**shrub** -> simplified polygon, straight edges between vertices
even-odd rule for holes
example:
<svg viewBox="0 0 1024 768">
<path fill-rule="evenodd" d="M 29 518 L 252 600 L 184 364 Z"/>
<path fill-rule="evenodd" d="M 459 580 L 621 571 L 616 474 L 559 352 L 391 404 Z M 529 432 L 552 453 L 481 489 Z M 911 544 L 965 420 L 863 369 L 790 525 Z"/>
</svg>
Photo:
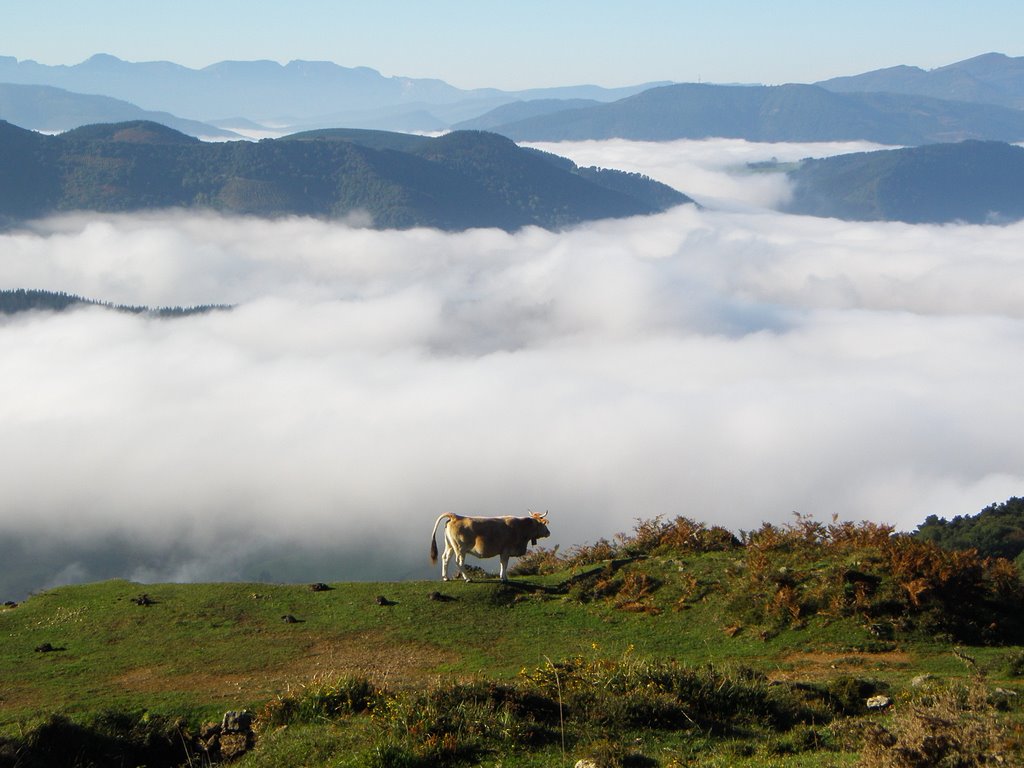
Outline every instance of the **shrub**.
<svg viewBox="0 0 1024 768">
<path fill-rule="evenodd" d="M 360 713 L 371 709 L 383 693 L 367 679 L 359 677 L 342 677 L 338 678 L 318 678 L 298 689 L 279 696 L 267 703 L 257 717 L 257 729 L 297 723 L 312 723 Z"/>
<path fill-rule="evenodd" d="M 651 727 L 672 730 L 701 729 L 713 732 L 727 732 L 739 726 L 757 723 L 788 726 L 800 719 L 797 709 L 790 701 L 776 696 L 764 676 L 742 670 L 733 672 L 723 671 L 711 666 L 691 667 L 672 661 L 645 661 L 636 659 L 628 652 L 619 660 L 576 658 L 522 673 L 523 682 L 545 698 L 562 697 L 567 720 L 578 728 L 618 728 Z"/>
<path fill-rule="evenodd" d="M 749 625 L 761 625 L 765 633 L 777 632 L 786 627 L 801 627 L 811 615 L 860 616 L 868 629 L 886 632 L 879 639 L 894 639 L 894 629 L 910 629 L 969 642 L 1013 642 L 1024 638 L 1024 590 L 1016 565 L 1000 558 L 981 558 L 975 550 L 947 551 L 932 542 L 904 535 L 894 536 L 891 527 L 872 523 L 831 522 L 828 526 L 799 515 L 794 523 L 780 527 L 766 523 L 754 532 L 744 534 L 745 547 L 742 561 L 730 570 L 729 605 L 737 620 Z"/>
<path fill-rule="evenodd" d="M 965 686 L 958 684 L 921 695 L 918 699 L 909 702 L 894 717 L 890 726 L 876 724 L 867 730 L 860 760 L 861 768 L 928 768 L 932 766 L 949 766 L 957 768 L 969 768 L 998 764 L 1014 764 L 1012 756 L 1006 754 L 1004 732 L 984 686 L 975 681 Z"/>
<path fill-rule="evenodd" d="M 833 679 L 826 684 L 826 690 L 830 707 L 840 715 L 853 715 L 860 714 L 866 711 L 866 700 L 879 691 L 878 686 L 873 682 L 843 675 Z"/>
<path fill-rule="evenodd" d="M 1007 655 L 1007 675 L 1011 677 L 1020 677 L 1024 676 L 1024 650 L 1018 649 Z"/>
<path fill-rule="evenodd" d="M 634 751 L 622 739 L 598 738 L 577 751 L 595 764 L 604 768 L 638 768 L 657 767 L 657 762 Z"/>
<path fill-rule="evenodd" d="M 645 573 L 635 572 L 630 572 L 625 575 L 617 592 L 615 600 L 615 606 L 622 609 L 654 613 L 658 612 L 657 608 L 646 601 L 660 585 L 658 581 Z"/>
<path fill-rule="evenodd" d="M 510 568 L 509 574 L 515 576 L 528 576 L 553 573 L 563 569 L 566 561 L 558 555 L 558 544 L 553 548 L 549 549 L 542 546 L 537 547 L 517 560 L 516 564 Z"/>
<path fill-rule="evenodd" d="M 611 542 L 603 537 L 592 544 L 574 546 L 567 555 L 559 555 L 557 545 L 554 549 L 537 548 L 520 559 L 511 571 L 515 575 L 549 574 L 568 568 L 576 568 L 616 559 L 640 557 L 650 555 L 686 554 L 715 551 L 726 551 L 742 547 L 741 541 L 727 529 L 719 526 L 707 527 L 701 523 L 679 516 L 668 522 L 658 516 L 651 519 L 637 519 L 632 533 L 618 533 Z"/>
<path fill-rule="evenodd" d="M 478 762 L 479 756 L 488 750 L 513 744 L 524 746 L 539 745 L 553 741 L 555 732 L 549 723 L 558 724 L 558 702 L 517 686 L 484 681 L 444 683 L 422 691 L 386 695 L 372 715 L 381 732 L 378 740 L 388 746 L 389 754 L 410 762 L 396 762 L 402 765 L 448 765 L 463 762 Z"/>
<path fill-rule="evenodd" d="M 934 632 L 944 632 L 958 639 L 976 642 L 989 642 L 1009 639 L 1022 631 L 1021 616 L 1024 611 L 1024 591 L 1014 565 L 1003 559 L 981 558 L 975 550 L 945 550 L 933 542 L 902 536 L 891 539 L 883 551 L 886 568 L 902 591 L 908 613 L 920 615 L 922 628 Z"/>
<path fill-rule="evenodd" d="M 622 553 L 630 556 L 651 555 L 687 554 L 701 552 L 730 550 L 742 546 L 741 541 L 726 529 L 719 526 L 708 528 L 703 524 L 688 518 L 679 516 L 668 522 L 663 521 L 662 516 L 647 520 L 638 520 L 632 536 L 620 533 L 618 539 Z"/>
<path fill-rule="evenodd" d="M 105 765 L 178 765 L 190 759 L 195 745 L 180 720 L 119 712 L 101 712 L 88 723 L 77 723 L 62 715 L 53 715 L 26 734 L 15 749 L 16 755 L 11 765 L 21 768 L 49 768 L 62 765 L 87 767 Z"/>
<path fill-rule="evenodd" d="M 594 564 L 613 559 L 621 555 L 620 550 L 606 539 L 602 538 L 591 545 L 578 545 L 572 549 L 566 561 L 566 565 L 570 567 L 576 567 Z"/>
</svg>

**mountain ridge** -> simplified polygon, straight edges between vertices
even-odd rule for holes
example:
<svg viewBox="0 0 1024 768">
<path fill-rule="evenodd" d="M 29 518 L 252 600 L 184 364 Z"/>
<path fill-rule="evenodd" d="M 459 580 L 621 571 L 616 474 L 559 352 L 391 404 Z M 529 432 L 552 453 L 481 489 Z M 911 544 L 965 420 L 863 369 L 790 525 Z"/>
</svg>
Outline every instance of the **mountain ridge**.
<svg viewBox="0 0 1024 768">
<path fill-rule="evenodd" d="M 1009 141 L 1024 140 L 1024 112 L 999 106 L 879 93 L 837 93 L 815 85 L 791 84 L 776 86 L 727 86 L 687 83 L 654 88 L 611 103 L 547 113 L 490 128 L 517 141 L 597 140 L 611 138 L 651 141 L 721 137 L 763 142 L 865 140 L 885 144 L 900 145 L 944 142 L 971 138 Z"/>
<path fill-rule="evenodd" d="M 837 77 L 817 82 L 819 86 L 838 92 L 878 91 L 923 96 L 978 103 L 992 104 L 1017 109 L 1024 109 L 1024 57 L 1012 57 L 996 52 L 990 52 L 929 70 L 918 67 L 903 65 L 884 68 L 854 75 Z"/>
<path fill-rule="evenodd" d="M 626 185 L 619 174 L 599 169 L 578 169 L 571 161 L 518 147 L 509 139 L 489 132 L 457 132 L 434 138 L 372 132 L 334 132 L 311 138 L 205 143 L 159 124 L 143 121 L 88 126 L 57 136 L 46 136 L 0 121 L 0 223 L 12 224 L 25 219 L 78 210 L 112 212 L 180 208 L 269 217 L 295 215 L 335 218 L 356 215 L 382 228 L 436 227 L 447 231 L 492 226 L 511 231 L 531 225 L 555 229 L 597 219 L 651 214 L 692 200 L 675 190 L 635 174 Z"/>
<path fill-rule="evenodd" d="M 293 126 L 328 127 L 322 120 L 332 115 L 363 114 L 361 128 L 396 128 L 386 115 L 399 111 L 407 122 L 402 128 L 406 130 L 436 130 L 438 122 L 446 125 L 473 117 L 505 102 L 522 99 L 560 97 L 611 100 L 646 89 L 651 83 L 615 88 L 586 85 L 506 91 L 493 88 L 461 89 L 436 78 L 388 77 L 369 67 L 347 67 L 327 61 L 293 60 L 285 64 L 269 60 L 216 62 L 197 70 L 167 61 L 129 62 L 107 54 L 97 54 L 75 65 L 49 65 L 0 55 L 0 82 L 53 86 L 79 93 L 100 94 L 131 102 L 143 109 L 165 111 L 187 118 L 210 122 L 240 116 L 261 122 L 287 118 Z M 422 111 L 421 126 L 408 123 L 409 115 Z M 254 104 L 258 105 L 260 114 L 253 114 Z"/>
<path fill-rule="evenodd" d="M 62 132 L 84 125 L 102 122 L 118 122 L 134 120 L 147 120 L 161 123 L 189 135 L 206 138 L 235 139 L 242 138 L 238 133 L 203 122 L 181 118 L 168 112 L 145 110 L 129 102 L 108 96 L 83 94 L 52 86 L 0 83 L 0 118 L 25 128 L 45 132 Z"/>
</svg>

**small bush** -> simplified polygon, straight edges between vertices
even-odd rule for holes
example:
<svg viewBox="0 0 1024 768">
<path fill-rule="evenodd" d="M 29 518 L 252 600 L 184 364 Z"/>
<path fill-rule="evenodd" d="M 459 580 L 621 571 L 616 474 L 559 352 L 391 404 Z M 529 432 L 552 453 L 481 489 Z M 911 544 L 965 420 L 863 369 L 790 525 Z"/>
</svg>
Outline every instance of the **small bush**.
<svg viewBox="0 0 1024 768">
<path fill-rule="evenodd" d="M 622 739 L 600 738 L 577 750 L 578 753 L 602 768 L 655 768 L 659 763 L 633 750 Z"/>
<path fill-rule="evenodd" d="M 568 720 L 580 727 L 622 728 L 653 727 L 670 730 L 698 729 L 718 733 L 727 732 L 742 725 L 758 723 L 787 727 L 800 720 L 800 709 L 777 695 L 764 676 L 743 670 L 726 672 L 711 666 L 691 667 L 672 661 L 642 661 L 627 653 L 619 660 L 590 660 L 579 657 L 555 665 L 522 672 L 522 678 L 530 688 L 551 700 L 561 695 Z"/>
<path fill-rule="evenodd" d="M 577 545 L 571 550 L 565 564 L 570 567 L 577 567 L 595 564 L 620 557 L 622 553 L 618 548 L 606 539 L 602 538 L 590 545 Z"/>
<path fill-rule="evenodd" d="M 559 718 L 557 702 L 522 687 L 483 681 L 463 683 L 444 683 L 416 693 L 408 691 L 384 696 L 373 712 L 374 722 L 380 730 L 380 741 L 388 746 L 389 754 L 410 762 L 395 764 L 408 765 L 451 765 L 468 762 L 478 762 L 481 754 L 512 744 L 527 747 L 553 742 Z"/>
<path fill-rule="evenodd" d="M 310 723 L 334 719 L 343 716 L 356 714 L 369 710 L 381 696 L 381 691 L 365 678 L 355 677 L 317 679 L 295 691 L 279 696 L 267 703 L 257 717 L 257 729 L 299 723 Z"/>
<path fill-rule="evenodd" d="M 679 516 L 668 522 L 663 521 L 662 516 L 646 520 L 638 520 L 632 535 L 621 534 L 617 537 L 622 553 L 628 556 L 686 554 L 701 552 L 730 550 L 742 546 L 740 540 L 727 530 L 718 526 L 709 529 L 703 524 L 688 518 Z"/>
<path fill-rule="evenodd" d="M 638 572 L 631 572 L 626 574 L 616 595 L 615 603 L 616 607 L 647 611 L 655 611 L 656 609 L 645 602 L 660 585 L 660 582 L 647 574 Z"/>
<path fill-rule="evenodd" d="M 554 548 L 549 549 L 542 546 L 537 547 L 518 559 L 515 565 L 509 569 L 509 574 L 513 576 L 528 576 L 555 573 L 565 568 L 565 560 L 558 553 L 559 548 L 556 544 Z"/>
<path fill-rule="evenodd" d="M 356 764 L 361 768 L 428 768 L 433 764 L 429 759 L 416 755 L 408 746 L 388 742 L 375 745 L 362 754 L 361 760 Z"/>
<path fill-rule="evenodd" d="M 957 684 L 923 694 L 905 705 L 894 717 L 891 726 L 875 724 L 867 730 L 859 764 L 863 768 L 926 768 L 945 766 L 964 768 L 1002 764 L 1014 765 L 1014 757 L 1006 753 L 1004 729 L 990 701 L 987 690 L 977 681 L 964 686 Z"/>
<path fill-rule="evenodd" d="M 667 523 L 658 515 L 651 519 L 637 519 L 633 532 L 616 534 L 614 541 L 602 538 L 592 544 L 575 546 L 565 556 L 558 554 L 558 547 L 549 550 L 542 547 L 533 550 L 518 561 L 511 572 L 515 575 L 549 574 L 568 568 L 577 568 L 611 560 L 656 555 L 686 554 L 737 549 L 743 546 L 742 542 L 728 530 L 719 526 L 708 527 L 685 517 L 677 517 Z"/>
<path fill-rule="evenodd" d="M 826 688 L 829 706 L 839 715 L 853 715 L 860 714 L 866 711 L 866 700 L 877 693 L 879 689 L 878 685 L 874 682 L 843 675 L 833 679 L 827 683 Z"/>
<path fill-rule="evenodd" d="M 1011 677 L 1020 677 L 1024 676 L 1024 649 L 1018 649 L 1008 654 L 1007 659 L 1007 675 Z"/>
<path fill-rule="evenodd" d="M 12 765 L 18 768 L 49 768 L 66 765 L 87 768 L 97 766 L 131 764 L 129 765 L 176 766 L 192 758 L 195 744 L 180 721 L 167 718 L 118 712 L 101 712 L 88 723 L 78 723 L 60 715 L 54 715 L 26 734 L 15 749 L 16 756 Z"/>
</svg>

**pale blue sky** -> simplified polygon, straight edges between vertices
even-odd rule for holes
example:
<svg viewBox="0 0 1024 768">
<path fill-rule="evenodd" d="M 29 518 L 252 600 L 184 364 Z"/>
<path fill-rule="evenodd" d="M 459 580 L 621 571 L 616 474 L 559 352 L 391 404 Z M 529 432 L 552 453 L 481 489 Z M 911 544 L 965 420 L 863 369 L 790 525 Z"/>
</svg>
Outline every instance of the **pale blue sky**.
<svg viewBox="0 0 1024 768">
<path fill-rule="evenodd" d="M 329 60 L 347 66 L 370 66 L 388 75 L 440 78 L 460 87 L 492 86 L 507 89 L 586 83 L 614 86 L 657 80 L 725 82 L 806 82 L 903 63 L 932 68 L 990 51 L 1024 56 L 1024 4 L 1017 0 L 900 0 L 848 2 L 813 1 L 691 0 L 517 0 L 511 3 L 482 0 L 289 0 L 273 3 L 243 0 L 0 0 L 0 54 L 52 64 L 75 64 L 100 51 L 131 61 L 167 60 L 198 68 L 224 59 Z"/>
</svg>

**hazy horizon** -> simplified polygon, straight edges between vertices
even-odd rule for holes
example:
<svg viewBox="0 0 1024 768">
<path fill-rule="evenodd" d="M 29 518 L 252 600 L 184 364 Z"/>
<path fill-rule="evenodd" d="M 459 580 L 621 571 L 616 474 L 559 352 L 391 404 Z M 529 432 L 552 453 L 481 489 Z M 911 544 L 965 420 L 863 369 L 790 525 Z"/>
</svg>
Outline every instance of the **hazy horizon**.
<svg viewBox="0 0 1024 768">
<path fill-rule="evenodd" d="M 388 76 L 441 79 L 457 87 L 513 90 L 583 84 L 617 87 L 655 81 L 780 84 L 786 82 L 809 82 L 899 65 L 931 69 L 995 50 L 1014 57 L 1024 54 L 1018 32 L 1024 19 L 1024 7 L 1006 0 L 985 0 L 969 5 L 918 0 L 896 4 L 869 1 L 847 6 L 793 2 L 780 6 L 740 0 L 710 5 L 657 0 L 643 0 L 626 5 L 568 0 L 554 4 L 523 0 L 511 6 L 444 0 L 428 4 L 383 0 L 374 4 L 301 0 L 284 5 L 181 0 L 170 13 L 164 6 L 107 0 L 87 4 L 58 0 L 45 3 L 10 3 L 4 10 L 8 35 L 0 54 L 52 65 L 73 65 L 102 52 L 130 61 L 170 61 L 196 69 L 225 60 L 324 60 L 350 67 L 368 66 Z"/>
</svg>

